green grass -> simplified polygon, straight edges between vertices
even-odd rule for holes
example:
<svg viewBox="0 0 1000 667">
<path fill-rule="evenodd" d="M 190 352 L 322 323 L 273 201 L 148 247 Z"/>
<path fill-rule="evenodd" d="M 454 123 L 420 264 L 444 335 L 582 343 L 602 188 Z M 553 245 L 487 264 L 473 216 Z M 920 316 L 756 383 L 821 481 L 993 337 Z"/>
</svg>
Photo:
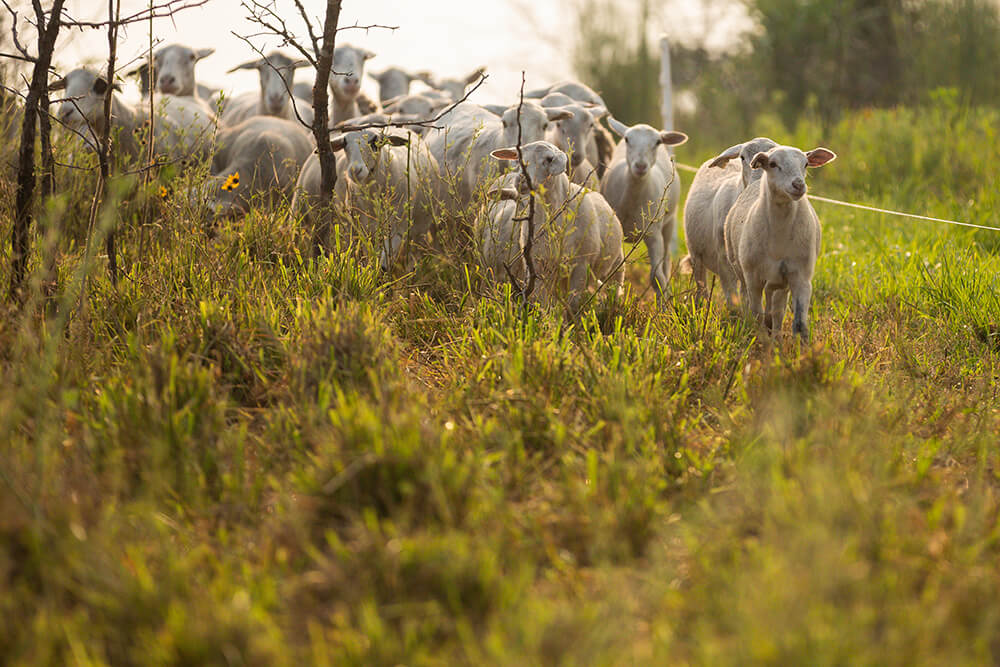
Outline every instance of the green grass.
<svg viewBox="0 0 1000 667">
<path fill-rule="evenodd" d="M 66 194 L 40 220 L 61 222 L 56 307 L 47 309 L 36 291 L 47 243 L 36 242 L 34 295 L 21 312 L 4 305 L 0 323 L 0 658 L 5 664 L 982 664 L 1000 660 L 1000 404 L 998 400 L 1000 236 L 816 204 L 824 225 L 824 248 L 814 284 L 812 346 L 790 339 L 765 350 L 746 321 L 726 314 L 717 291 L 711 309 L 694 303 L 688 277 L 674 276 L 675 303 L 660 312 L 642 291 L 646 268 L 629 266 L 632 289 L 622 299 L 600 298 L 572 323 L 557 312 L 521 308 L 507 288 L 491 288 L 471 265 L 469 249 L 423 258 L 414 273 L 389 280 L 351 246 L 318 260 L 309 259 L 307 232 L 280 210 L 211 229 L 173 204 L 152 204 L 150 224 L 140 225 L 143 195 L 122 188 L 110 210 L 123 212 L 120 244 L 127 272 L 115 289 L 107 280 L 103 257 L 86 258 L 85 177 L 69 175 Z M 826 137 L 810 122 L 789 131 L 763 118 L 761 132 L 802 147 L 831 146 L 840 158 L 812 176 L 814 193 L 1000 227 L 993 206 L 1000 169 L 996 111 L 960 109 L 945 94 L 928 108 L 865 112 L 848 117 Z M 9 238 L 12 184 L 2 180 L 0 237 Z M 677 158 L 693 164 L 723 147 L 683 148 Z"/>
</svg>

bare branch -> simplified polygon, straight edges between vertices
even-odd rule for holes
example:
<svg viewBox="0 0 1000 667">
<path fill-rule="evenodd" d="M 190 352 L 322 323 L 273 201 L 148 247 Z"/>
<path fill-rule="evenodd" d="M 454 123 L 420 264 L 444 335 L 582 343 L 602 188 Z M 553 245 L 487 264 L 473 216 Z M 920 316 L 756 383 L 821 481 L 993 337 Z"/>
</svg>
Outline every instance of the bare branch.
<svg viewBox="0 0 1000 667">
<path fill-rule="evenodd" d="M 71 19 L 62 24 L 66 26 L 77 28 L 92 28 L 97 29 L 109 27 L 113 24 L 119 27 L 131 24 L 144 22 L 158 18 L 172 18 L 178 11 L 205 6 L 210 0 L 168 0 L 160 4 L 154 5 L 132 15 L 118 19 L 98 22 L 90 21 L 83 21 Z"/>
</svg>

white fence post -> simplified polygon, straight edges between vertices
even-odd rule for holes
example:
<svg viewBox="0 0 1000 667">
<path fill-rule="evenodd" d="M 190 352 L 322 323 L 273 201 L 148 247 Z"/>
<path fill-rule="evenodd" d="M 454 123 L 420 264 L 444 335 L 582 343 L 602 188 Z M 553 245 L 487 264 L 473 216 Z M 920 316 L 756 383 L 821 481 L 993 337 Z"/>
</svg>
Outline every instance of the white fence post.
<svg viewBox="0 0 1000 667">
<path fill-rule="evenodd" d="M 669 41 L 666 35 L 661 35 L 659 44 L 660 48 L 660 78 L 662 130 L 673 130 L 672 79 L 671 73 Z M 679 246 L 679 224 L 674 227 L 673 237 L 670 242 L 669 250 L 671 255 L 677 255 Z M 667 149 L 672 156 L 674 151 L 672 147 Z"/>
</svg>

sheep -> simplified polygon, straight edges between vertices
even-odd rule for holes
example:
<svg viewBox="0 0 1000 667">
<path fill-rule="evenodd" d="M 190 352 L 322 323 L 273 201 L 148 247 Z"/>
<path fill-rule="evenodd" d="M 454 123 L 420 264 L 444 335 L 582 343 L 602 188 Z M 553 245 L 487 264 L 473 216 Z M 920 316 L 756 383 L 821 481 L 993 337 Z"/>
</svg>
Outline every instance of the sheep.
<svg viewBox="0 0 1000 667">
<path fill-rule="evenodd" d="M 577 81 L 565 80 L 551 85 L 544 88 L 526 92 L 524 96 L 531 99 L 541 99 L 553 93 L 561 93 L 566 95 L 570 98 L 577 101 L 603 107 L 608 108 L 606 103 L 600 95 L 592 89 L 584 84 Z"/>
<path fill-rule="evenodd" d="M 386 237 L 380 242 L 379 267 L 387 272 L 399 256 L 407 239 L 418 239 L 432 230 L 439 191 L 437 163 L 419 136 L 402 130 L 390 128 L 382 131 L 369 129 L 346 132 L 331 139 L 331 149 L 345 152 L 345 158 L 338 161 L 338 174 L 335 197 L 357 221 L 361 230 L 374 239 L 381 231 Z M 310 208 L 319 196 L 321 180 L 318 158 L 314 154 L 306 162 L 299 177 L 293 209 L 300 211 Z M 381 229 L 384 224 L 390 225 L 388 230 Z"/>
<path fill-rule="evenodd" d="M 571 113 L 562 109 L 545 109 L 533 102 L 525 101 L 524 105 L 514 104 L 507 108 L 499 119 L 491 112 L 477 105 L 465 102 L 457 105 L 438 121 L 445 127 L 427 132 L 427 144 L 440 166 L 442 174 L 447 180 L 456 180 L 459 203 L 466 205 L 470 204 L 483 183 L 491 181 L 499 166 L 489 159 L 490 152 L 500 147 L 517 144 L 519 124 L 521 133 L 520 138 L 522 145 L 543 139 L 550 122 L 571 117 Z M 520 124 L 518 117 L 520 107 Z"/>
<path fill-rule="evenodd" d="M 565 153 L 549 142 L 541 140 L 520 147 L 527 174 L 507 174 L 494 191 L 503 199 L 518 200 L 515 205 L 503 203 L 488 210 L 494 218 L 481 220 L 479 227 L 481 248 L 487 268 L 495 274 L 507 265 L 515 276 L 525 276 L 526 267 L 523 261 L 511 266 L 513 257 L 523 253 L 528 237 L 528 221 L 514 216 L 516 210 L 525 211 L 528 207 L 527 197 L 534 197 L 533 238 L 532 260 L 539 278 L 536 290 L 540 301 L 550 301 L 565 290 L 571 311 L 578 310 L 590 276 L 622 285 L 624 279 L 623 234 L 621 223 L 608 203 L 600 194 L 570 182 L 567 173 L 568 159 Z M 518 160 L 518 149 L 513 146 L 491 151 L 493 159 L 506 161 Z M 517 237 L 516 251 L 510 246 Z M 533 191 L 528 192 L 529 181 Z"/>
<path fill-rule="evenodd" d="M 430 98 L 424 95 L 404 95 L 383 102 L 383 111 L 391 115 L 394 122 L 416 121 L 424 121 L 434 117 L 449 103 L 442 100 Z M 426 132 L 427 127 L 420 127 L 413 130 L 422 134 Z"/>
<path fill-rule="evenodd" d="M 379 73 L 368 72 L 369 76 L 379 84 L 379 100 L 383 105 L 389 100 L 407 95 L 413 81 L 423 80 L 430 75 L 424 71 L 417 74 L 413 74 L 399 68 L 391 67 Z"/>
<path fill-rule="evenodd" d="M 719 276 L 726 302 L 729 307 L 735 306 L 737 278 L 726 256 L 724 233 L 726 216 L 741 192 L 763 174 L 760 170 L 751 169 L 750 162 L 758 152 L 764 152 L 776 146 L 775 142 L 765 137 L 760 137 L 733 146 L 714 158 L 705 161 L 699 168 L 690 187 L 684 209 L 684 229 L 689 254 L 681 262 L 682 270 L 690 270 L 694 277 L 698 296 L 707 299 L 705 287 L 705 270 L 710 270 Z M 738 157 L 739 163 L 730 162 Z"/>
<path fill-rule="evenodd" d="M 430 73 L 424 72 L 418 73 L 417 78 L 432 89 L 443 93 L 449 97 L 453 102 L 462 99 L 468 86 L 478 81 L 485 73 L 487 67 L 480 67 L 464 77 L 458 78 L 435 79 Z"/>
<path fill-rule="evenodd" d="M 793 331 L 805 341 L 809 339 L 808 312 L 812 289 L 811 283 L 821 242 L 821 224 L 806 194 L 806 169 L 821 166 L 835 159 L 837 155 L 821 146 L 808 152 L 790 146 L 777 146 L 753 156 L 749 167 L 763 170 L 758 184 L 751 184 L 741 193 L 727 215 L 725 223 L 725 246 L 728 259 L 735 269 L 744 299 L 755 319 L 771 333 L 779 332 L 790 292 L 794 314 Z M 766 315 L 761 297 L 766 296 Z"/>
<path fill-rule="evenodd" d="M 312 152 L 315 145 L 307 131 L 298 123 L 271 116 L 253 116 L 234 126 L 221 131 L 218 136 L 219 148 L 213 159 L 212 173 L 201 193 L 217 217 L 244 215 L 257 198 L 264 198 L 273 204 L 281 198 L 290 196 L 301 168 Z"/>
<path fill-rule="evenodd" d="M 172 44 L 157 49 L 153 54 L 153 69 L 155 76 L 156 88 L 160 93 L 186 97 L 195 96 L 196 84 L 194 69 L 197 62 L 215 52 L 215 48 L 204 48 L 195 50 L 181 44 Z"/>
<path fill-rule="evenodd" d="M 610 165 L 601 182 L 601 191 L 617 214 L 628 237 L 643 235 L 650 261 L 650 283 L 660 303 L 670 298 L 668 283 L 671 267 L 669 255 L 669 248 L 676 224 L 676 211 L 680 196 L 680 180 L 666 147 L 680 145 L 687 141 L 687 134 L 675 131 L 659 131 L 644 123 L 629 127 L 609 116 L 608 122 L 612 129 L 623 138 L 616 148 Z"/>
<path fill-rule="evenodd" d="M 330 109 L 330 120 L 335 123 L 378 110 L 362 110 L 359 104 L 360 87 L 366 61 L 374 57 L 374 53 L 368 50 L 348 45 L 343 45 L 335 49 L 329 81 L 329 87 L 332 94 Z"/>
<path fill-rule="evenodd" d="M 223 125 L 234 126 L 255 115 L 267 115 L 298 122 L 299 118 L 308 125 L 312 125 L 313 115 L 311 104 L 301 99 L 294 98 L 291 93 L 296 68 L 308 66 L 308 61 L 292 59 L 278 51 L 273 51 L 266 56 L 239 65 L 229 70 L 229 74 L 238 70 L 258 70 L 260 81 L 260 93 L 247 93 L 230 100 L 220 118 Z"/>
<path fill-rule="evenodd" d="M 550 124 L 548 139 L 554 144 L 569 155 L 571 159 L 571 181 L 597 189 L 605 169 L 601 168 L 608 160 L 610 153 L 602 159 L 594 135 L 599 132 L 607 132 L 598 123 L 608 112 L 603 106 L 585 106 L 560 93 L 555 93 L 547 96 L 541 100 L 541 106 L 549 108 L 561 108 L 570 112 L 572 117 Z M 613 147 L 613 141 L 608 141 L 608 145 Z"/>
<path fill-rule="evenodd" d="M 127 72 L 125 76 L 135 77 L 138 82 L 142 99 L 148 99 L 150 95 L 150 86 L 149 61 L 141 63 L 138 67 Z M 200 83 L 196 83 L 194 96 L 208 102 L 214 109 L 219 90 Z M 153 78 L 156 79 L 156 73 L 154 68 Z"/>
<path fill-rule="evenodd" d="M 192 155 L 206 158 L 214 132 L 214 120 L 204 114 L 200 104 L 188 98 L 162 95 L 157 105 L 157 118 L 153 125 L 157 150 L 172 159 L 186 158 Z M 59 104 L 58 117 L 63 124 L 79 133 L 88 147 L 95 151 L 104 128 L 104 100 L 108 84 L 104 78 L 89 68 L 76 68 L 49 86 L 52 91 L 65 90 L 65 97 Z M 143 151 L 138 134 L 143 134 L 148 126 L 148 109 L 145 105 L 133 106 L 124 101 L 117 92 L 112 92 L 111 115 L 117 155 L 124 159 L 137 160 Z M 112 89 L 119 91 L 119 87 L 115 84 Z"/>
</svg>

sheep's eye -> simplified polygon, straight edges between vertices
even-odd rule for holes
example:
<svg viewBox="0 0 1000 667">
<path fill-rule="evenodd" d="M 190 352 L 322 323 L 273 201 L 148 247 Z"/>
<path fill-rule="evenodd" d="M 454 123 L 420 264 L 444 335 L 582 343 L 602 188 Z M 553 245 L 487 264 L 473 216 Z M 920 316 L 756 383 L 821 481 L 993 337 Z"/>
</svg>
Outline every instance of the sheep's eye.
<svg viewBox="0 0 1000 667">
<path fill-rule="evenodd" d="M 769 165 L 770 168 L 779 168 L 776 162 L 772 161 L 771 161 Z"/>
<path fill-rule="evenodd" d="M 546 164 L 549 164 L 553 162 L 553 156 L 547 156 L 545 160 Z"/>
</svg>

